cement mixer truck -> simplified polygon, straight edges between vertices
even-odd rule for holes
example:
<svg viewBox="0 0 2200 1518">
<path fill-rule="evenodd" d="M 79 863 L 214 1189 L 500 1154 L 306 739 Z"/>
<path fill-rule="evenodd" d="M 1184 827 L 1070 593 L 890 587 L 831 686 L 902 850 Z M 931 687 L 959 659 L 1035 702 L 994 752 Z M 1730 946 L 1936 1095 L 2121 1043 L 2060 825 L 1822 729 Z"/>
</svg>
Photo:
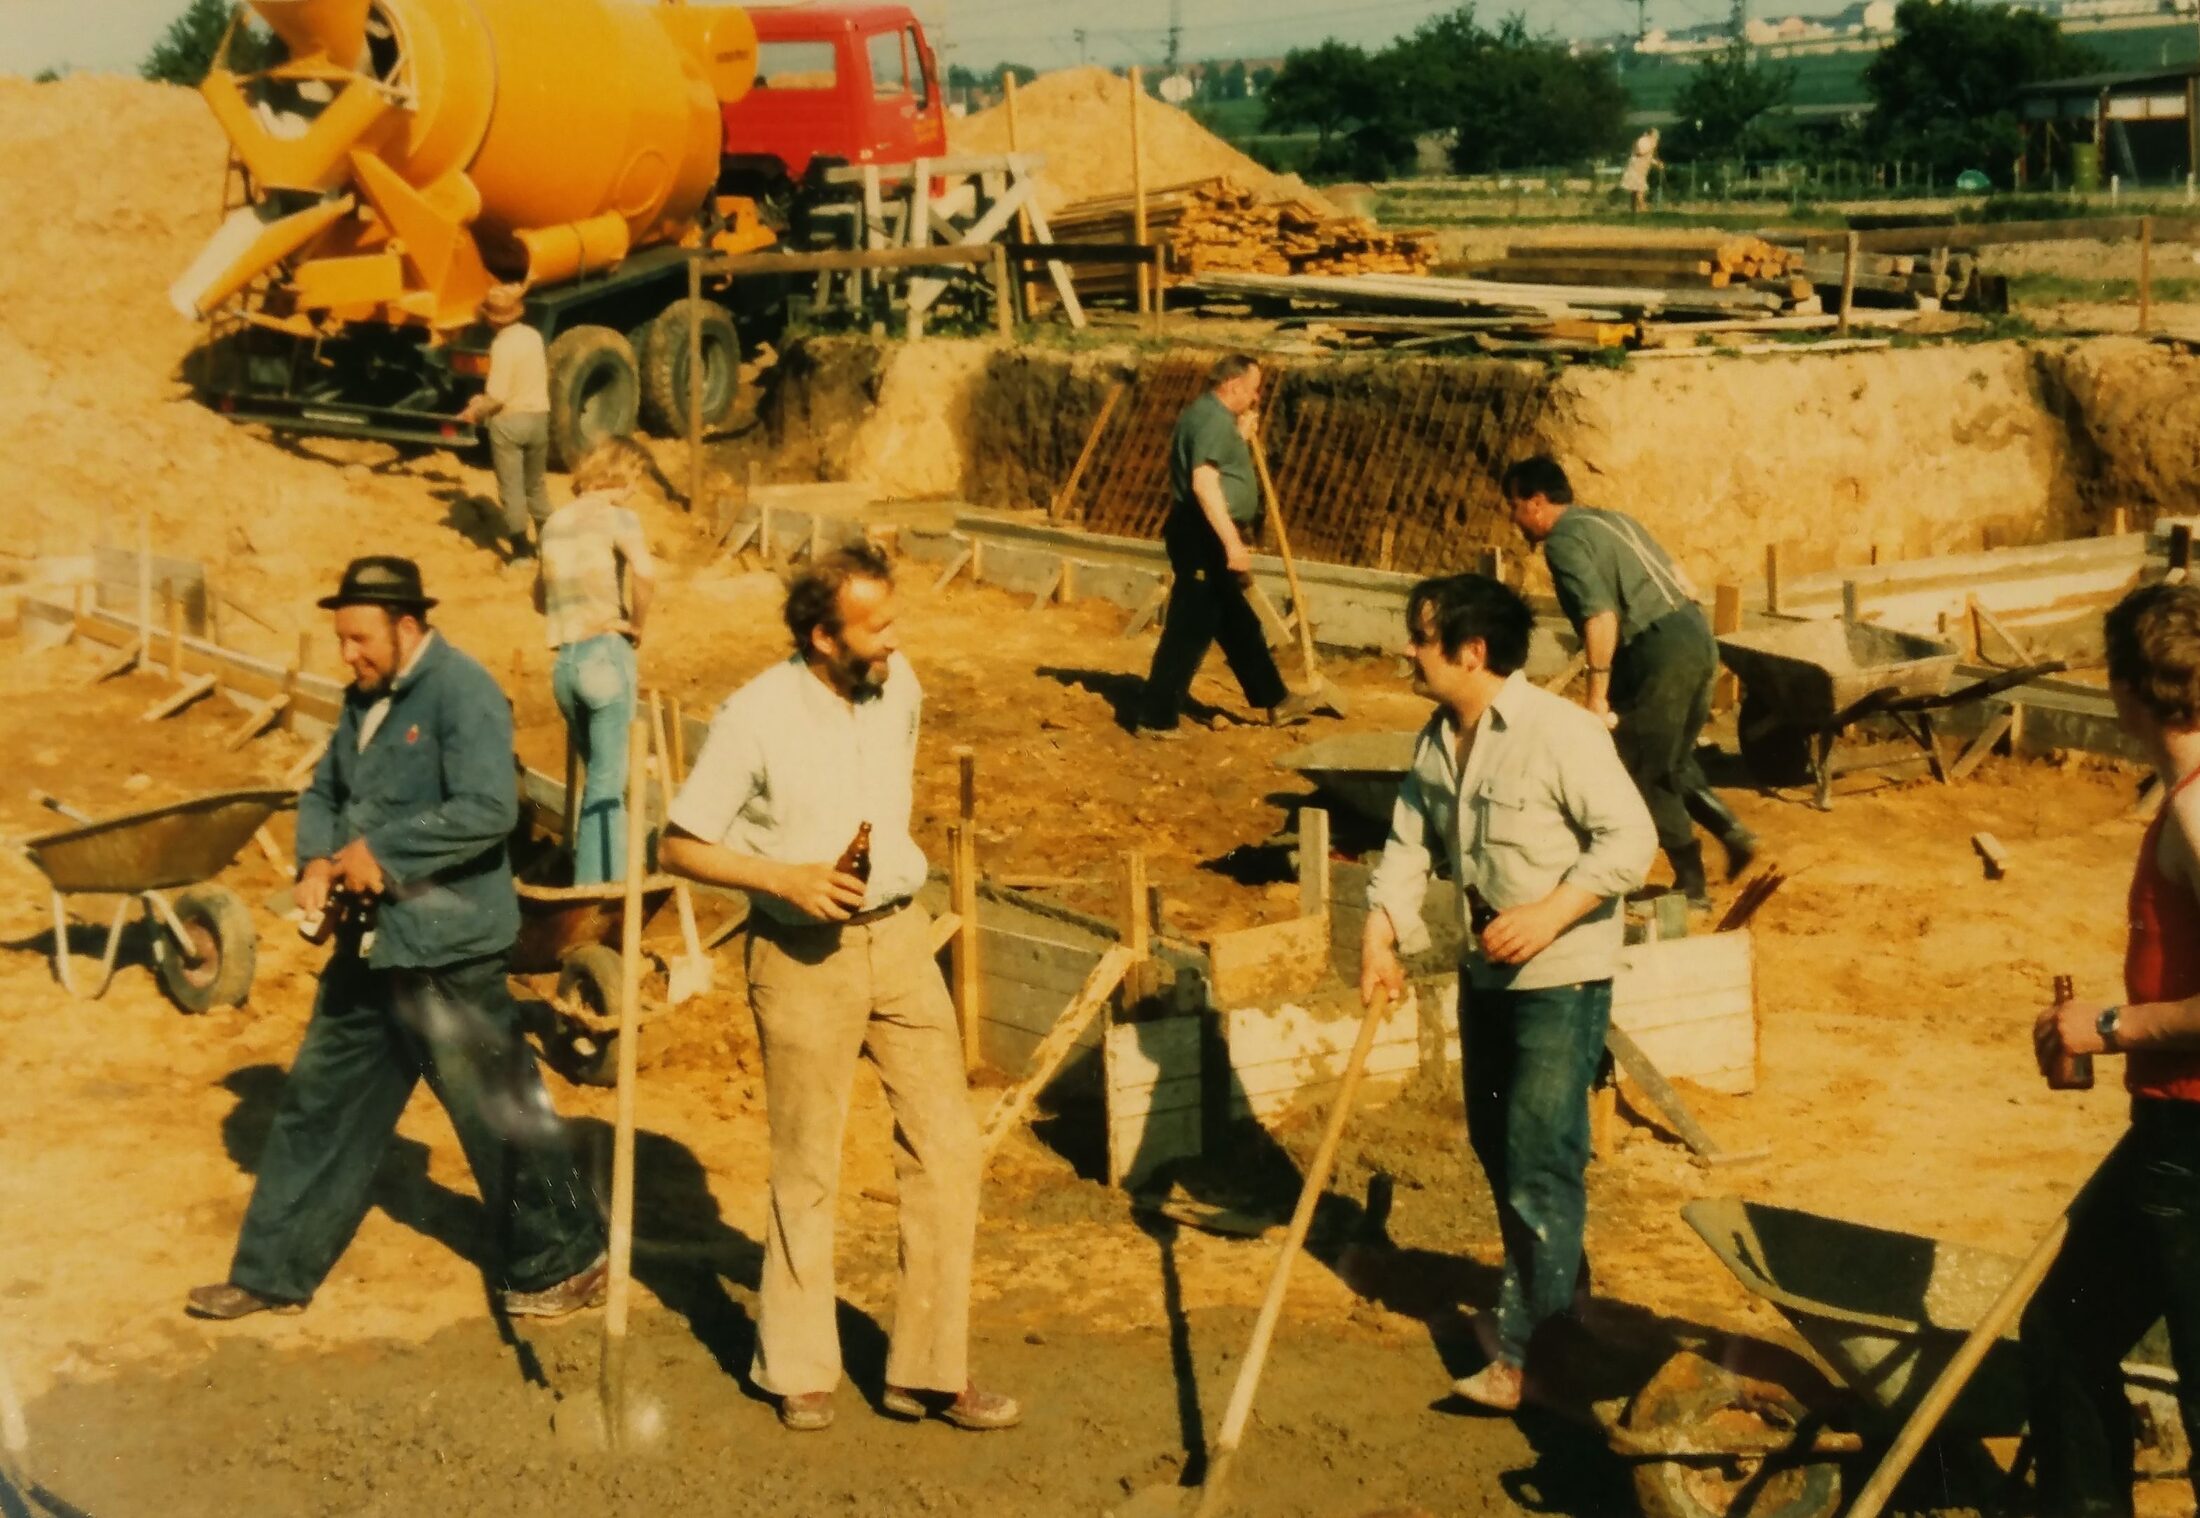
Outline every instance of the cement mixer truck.
<svg viewBox="0 0 2200 1518">
<path fill-rule="evenodd" d="M 568 463 L 598 439 L 649 425 L 676 434 L 688 424 L 690 315 L 701 321 L 703 424 L 722 421 L 736 402 L 743 335 L 764 336 L 785 292 L 743 281 L 689 306 L 686 264 L 691 251 L 750 252 L 776 240 L 752 197 L 718 193 L 722 183 L 777 185 L 782 203 L 815 162 L 905 162 L 944 149 L 944 119 L 931 52 L 915 19 L 901 6 L 801 7 L 773 20 L 767 60 L 821 124 L 811 140 L 761 130 L 774 80 L 758 88 L 759 26 L 742 7 L 625 0 L 253 0 L 240 10 L 200 90 L 232 145 L 225 220 L 169 293 L 177 310 L 210 324 L 191 374 L 204 400 L 229 416 L 291 430 L 456 445 L 475 440 L 456 415 L 485 379 L 488 331 L 477 322 L 480 299 L 500 279 L 527 285 L 526 318 L 549 344 L 553 453 Z M 830 96 L 846 109 L 817 115 Z"/>
</svg>

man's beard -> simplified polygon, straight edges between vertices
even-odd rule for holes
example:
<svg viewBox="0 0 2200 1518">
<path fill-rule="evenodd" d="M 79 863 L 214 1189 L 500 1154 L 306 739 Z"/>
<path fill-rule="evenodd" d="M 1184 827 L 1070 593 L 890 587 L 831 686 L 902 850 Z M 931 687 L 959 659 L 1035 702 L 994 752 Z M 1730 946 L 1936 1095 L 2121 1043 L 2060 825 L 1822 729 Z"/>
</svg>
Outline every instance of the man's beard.
<svg viewBox="0 0 2200 1518">
<path fill-rule="evenodd" d="M 888 658 L 871 659 L 846 650 L 828 663 L 828 670 L 835 685 L 846 692 L 850 700 L 859 702 L 873 699 L 881 694 L 888 672 Z"/>
</svg>

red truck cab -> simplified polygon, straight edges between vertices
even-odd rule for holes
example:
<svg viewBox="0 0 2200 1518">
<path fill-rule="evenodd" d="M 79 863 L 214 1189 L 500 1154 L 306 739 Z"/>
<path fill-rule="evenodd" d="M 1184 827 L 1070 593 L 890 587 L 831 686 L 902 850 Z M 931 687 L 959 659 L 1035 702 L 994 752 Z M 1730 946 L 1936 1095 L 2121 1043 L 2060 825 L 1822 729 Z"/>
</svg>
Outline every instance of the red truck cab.
<svg viewBox="0 0 2200 1518">
<path fill-rule="evenodd" d="M 919 21 L 902 5 L 819 6 L 794 4 L 750 9 L 759 44 L 756 84 L 742 99 L 721 106 L 725 127 L 721 189 L 781 205 L 814 170 L 837 165 L 894 164 L 946 153 L 946 120 L 941 76 Z"/>
</svg>

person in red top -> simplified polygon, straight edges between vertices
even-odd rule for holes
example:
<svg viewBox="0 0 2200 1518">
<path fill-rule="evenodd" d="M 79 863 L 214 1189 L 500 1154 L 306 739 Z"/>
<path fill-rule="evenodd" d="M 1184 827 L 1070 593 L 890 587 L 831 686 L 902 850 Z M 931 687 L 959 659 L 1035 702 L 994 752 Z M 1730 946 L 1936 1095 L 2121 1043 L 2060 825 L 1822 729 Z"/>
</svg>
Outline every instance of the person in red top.
<svg viewBox="0 0 2200 1518">
<path fill-rule="evenodd" d="M 2156 1320 L 2166 1320 L 2187 1436 L 2200 1435 L 2200 867 L 2200 585 L 2162 583 L 2127 594 L 2106 616 L 2108 672 L 2121 726 L 2146 751 L 2167 797 L 2143 839 L 2130 892 L 2124 1002 L 2071 1002 L 2045 1008 L 2036 1018 L 2033 1041 L 2043 1074 L 2068 1054 L 2123 1055 L 2131 1124 L 2070 1211 L 2068 1238 L 2024 1315 L 2021 1328 L 2039 1512 L 2048 1516 L 2132 1514 L 2133 1420 L 2118 1365 Z"/>
</svg>

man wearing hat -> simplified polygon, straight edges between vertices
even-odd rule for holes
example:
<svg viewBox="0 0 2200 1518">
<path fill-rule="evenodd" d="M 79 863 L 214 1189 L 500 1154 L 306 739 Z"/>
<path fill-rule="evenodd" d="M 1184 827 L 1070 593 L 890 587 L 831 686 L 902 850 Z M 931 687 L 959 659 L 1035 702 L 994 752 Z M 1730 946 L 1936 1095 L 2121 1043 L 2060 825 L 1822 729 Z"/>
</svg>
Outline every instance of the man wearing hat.
<svg viewBox="0 0 2200 1518">
<path fill-rule="evenodd" d="M 507 534 L 514 560 L 533 555 L 532 536 L 552 512 L 545 484 L 549 431 L 546 348 L 538 330 L 522 321 L 525 289 L 516 283 L 493 286 L 480 304 L 482 320 L 497 330 L 489 351 L 489 370 L 484 391 L 470 400 L 460 414 L 462 423 L 486 424 Z"/>
<path fill-rule="evenodd" d="M 322 607 L 332 611 L 340 652 L 353 675 L 335 731 L 298 809 L 296 899 L 309 921 L 332 909 L 342 914 L 314 1008 L 259 1159 L 255 1186 L 227 1281 L 190 1291 L 186 1311 L 217 1320 L 305 1306 L 367 1211 L 376 1170 L 417 1082 L 424 1075 L 447 1110 L 476 1179 L 504 1307 L 512 1315 L 557 1316 L 601 1301 L 605 1278 L 603 1226 L 521 1032 L 505 969 L 520 919 L 506 842 L 518 819 L 510 706 L 490 674 L 427 626 L 428 598 L 412 560 L 382 556 L 355 559 Z"/>
</svg>

